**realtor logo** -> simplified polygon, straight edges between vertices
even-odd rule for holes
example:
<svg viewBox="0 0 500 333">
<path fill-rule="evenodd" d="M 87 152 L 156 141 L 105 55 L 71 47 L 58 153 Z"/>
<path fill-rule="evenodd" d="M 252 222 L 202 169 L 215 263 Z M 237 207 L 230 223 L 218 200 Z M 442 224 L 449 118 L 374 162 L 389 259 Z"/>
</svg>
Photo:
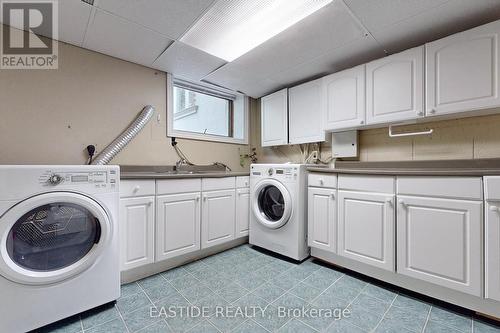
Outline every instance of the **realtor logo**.
<svg viewBox="0 0 500 333">
<path fill-rule="evenodd" d="M 56 40 L 58 39 L 57 10 L 57 0 L 33 0 L 29 1 L 15 0 L 0 0 L 2 24 L 3 22 L 2 32 L 0 69 L 57 69 L 58 65 L 58 44 Z"/>
</svg>

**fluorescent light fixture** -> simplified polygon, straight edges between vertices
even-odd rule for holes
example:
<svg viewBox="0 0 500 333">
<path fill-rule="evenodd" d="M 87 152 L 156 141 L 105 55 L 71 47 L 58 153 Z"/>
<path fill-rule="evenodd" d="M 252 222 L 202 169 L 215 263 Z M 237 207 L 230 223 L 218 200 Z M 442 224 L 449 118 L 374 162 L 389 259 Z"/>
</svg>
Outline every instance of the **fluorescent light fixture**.
<svg viewBox="0 0 500 333">
<path fill-rule="evenodd" d="M 308 16 L 332 2 L 332 0 L 218 0 L 180 40 L 185 43 L 227 61 L 232 61 Z"/>
</svg>

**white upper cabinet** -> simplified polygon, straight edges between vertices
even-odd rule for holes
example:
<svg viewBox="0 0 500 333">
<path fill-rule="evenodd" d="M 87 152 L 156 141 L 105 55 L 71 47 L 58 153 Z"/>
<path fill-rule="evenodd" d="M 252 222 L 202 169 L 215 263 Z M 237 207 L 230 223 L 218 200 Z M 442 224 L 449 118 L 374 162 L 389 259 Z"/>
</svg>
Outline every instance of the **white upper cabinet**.
<svg viewBox="0 0 500 333">
<path fill-rule="evenodd" d="M 285 88 L 277 92 L 261 98 L 261 143 L 262 147 L 271 146 L 284 145 L 288 144 L 288 89 Z"/>
<path fill-rule="evenodd" d="M 500 20 L 470 30 L 441 39 L 426 45 L 426 109 L 427 115 L 438 115 L 492 107 L 500 105 L 499 78 L 500 74 L 498 41 L 500 30 Z"/>
<path fill-rule="evenodd" d="M 424 46 L 415 48 L 371 62 L 366 65 L 366 120 L 367 124 L 389 123 L 415 119 L 424 116 L 423 96 L 424 74 L 423 60 L 424 58 Z"/>
<path fill-rule="evenodd" d="M 322 83 L 322 79 L 311 81 L 289 89 L 289 144 L 299 144 L 325 141 L 325 133 L 323 127 L 323 105 L 322 96 L 323 92 Z"/>
<path fill-rule="evenodd" d="M 325 130 L 336 130 L 354 128 L 364 125 L 365 121 L 365 65 L 361 65 L 344 71 L 329 75 L 323 78 L 323 82 L 324 124 Z"/>
</svg>

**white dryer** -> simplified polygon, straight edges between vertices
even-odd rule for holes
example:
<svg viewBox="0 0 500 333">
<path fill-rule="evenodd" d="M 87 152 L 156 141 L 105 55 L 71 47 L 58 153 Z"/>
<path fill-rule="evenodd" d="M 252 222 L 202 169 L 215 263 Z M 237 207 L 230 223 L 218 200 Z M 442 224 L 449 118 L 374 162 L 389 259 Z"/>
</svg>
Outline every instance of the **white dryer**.
<svg viewBox="0 0 500 333">
<path fill-rule="evenodd" d="M 250 244 L 261 247 L 299 261 L 309 257 L 309 249 L 307 245 L 307 225 L 306 221 L 307 181 L 306 165 L 300 164 L 251 164 L 250 176 L 251 216 L 250 222 L 249 239 Z"/>
<path fill-rule="evenodd" d="M 117 299 L 120 293 L 119 252 L 118 244 L 119 170 L 118 166 L 0 166 L 0 293 L 3 304 L 0 313 L 0 327 L 2 332 L 17 333 L 26 332 Z"/>
</svg>

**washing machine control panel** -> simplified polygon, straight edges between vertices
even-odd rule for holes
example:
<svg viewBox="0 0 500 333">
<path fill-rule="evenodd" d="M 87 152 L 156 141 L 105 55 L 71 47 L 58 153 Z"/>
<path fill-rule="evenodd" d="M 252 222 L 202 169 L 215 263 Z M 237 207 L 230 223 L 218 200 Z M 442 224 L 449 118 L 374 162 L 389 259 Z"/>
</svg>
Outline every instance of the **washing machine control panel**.
<svg viewBox="0 0 500 333">
<path fill-rule="evenodd" d="M 48 170 L 40 176 L 39 180 L 41 184 L 47 186 L 69 185 L 76 186 L 74 185 L 90 186 L 96 188 L 115 188 L 118 181 L 118 176 L 115 170 L 108 171 L 72 172 L 64 172 L 53 170 Z"/>
<path fill-rule="evenodd" d="M 299 171 L 297 167 L 270 167 L 264 170 L 260 169 L 256 170 L 257 169 L 252 168 L 251 175 L 255 176 L 270 177 L 278 179 L 293 180 L 297 179 L 298 173 Z"/>
</svg>

